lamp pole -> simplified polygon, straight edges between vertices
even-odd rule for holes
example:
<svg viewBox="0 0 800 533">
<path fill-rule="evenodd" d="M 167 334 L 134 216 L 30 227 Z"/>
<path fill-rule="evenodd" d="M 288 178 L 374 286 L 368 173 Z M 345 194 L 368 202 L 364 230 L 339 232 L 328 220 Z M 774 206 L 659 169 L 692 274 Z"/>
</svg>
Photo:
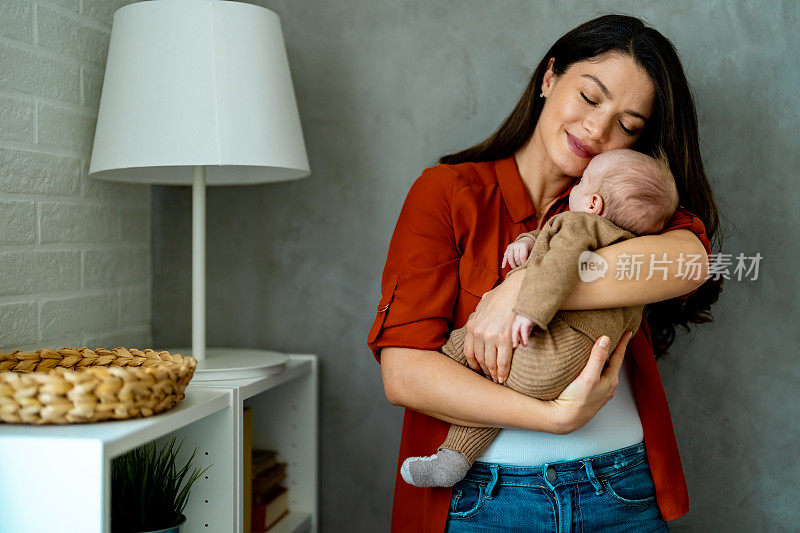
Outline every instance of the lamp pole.
<svg viewBox="0 0 800 533">
<path fill-rule="evenodd" d="M 201 361 L 205 359 L 205 281 L 206 275 L 205 271 L 206 217 L 206 178 L 204 165 L 195 165 L 193 169 L 193 198 L 192 203 L 193 207 L 192 270 L 192 356 Z"/>
</svg>

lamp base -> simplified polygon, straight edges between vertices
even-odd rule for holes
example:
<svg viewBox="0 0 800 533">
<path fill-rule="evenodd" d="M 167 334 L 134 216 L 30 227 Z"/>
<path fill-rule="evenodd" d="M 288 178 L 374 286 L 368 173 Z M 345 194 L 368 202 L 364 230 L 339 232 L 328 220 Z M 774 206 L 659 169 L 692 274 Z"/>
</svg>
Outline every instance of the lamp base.
<svg viewBox="0 0 800 533">
<path fill-rule="evenodd" d="M 243 379 L 261 378 L 280 373 L 284 370 L 288 357 L 281 353 L 265 350 L 234 348 L 206 348 L 205 359 L 199 360 L 192 379 L 193 382 L 212 382 Z M 172 353 L 179 353 L 183 355 L 191 355 L 192 348 L 181 347 L 181 348 L 166 349 Z"/>
</svg>

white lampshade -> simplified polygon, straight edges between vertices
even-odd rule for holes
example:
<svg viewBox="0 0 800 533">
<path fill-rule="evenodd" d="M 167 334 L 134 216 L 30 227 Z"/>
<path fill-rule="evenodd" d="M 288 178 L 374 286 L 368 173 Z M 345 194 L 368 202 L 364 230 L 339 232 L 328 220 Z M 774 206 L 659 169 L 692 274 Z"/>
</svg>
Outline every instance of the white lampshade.
<svg viewBox="0 0 800 533">
<path fill-rule="evenodd" d="M 156 0 L 132 4 L 115 11 L 89 174 L 93 177 L 120 181 L 180 185 L 192 185 L 194 166 L 205 165 L 207 185 L 251 184 L 302 178 L 310 173 L 279 17 L 266 8 L 229 1 L 205 0 Z"/>
</svg>

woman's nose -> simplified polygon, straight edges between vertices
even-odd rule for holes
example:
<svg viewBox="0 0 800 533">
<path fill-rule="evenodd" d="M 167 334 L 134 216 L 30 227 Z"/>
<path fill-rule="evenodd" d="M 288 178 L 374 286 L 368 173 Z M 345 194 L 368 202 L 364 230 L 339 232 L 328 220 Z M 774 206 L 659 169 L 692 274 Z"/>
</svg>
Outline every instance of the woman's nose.
<svg viewBox="0 0 800 533">
<path fill-rule="evenodd" d="M 608 127 L 607 122 L 604 118 L 592 115 L 590 115 L 585 118 L 583 125 L 590 139 L 596 142 L 600 142 L 603 141 Z"/>
</svg>

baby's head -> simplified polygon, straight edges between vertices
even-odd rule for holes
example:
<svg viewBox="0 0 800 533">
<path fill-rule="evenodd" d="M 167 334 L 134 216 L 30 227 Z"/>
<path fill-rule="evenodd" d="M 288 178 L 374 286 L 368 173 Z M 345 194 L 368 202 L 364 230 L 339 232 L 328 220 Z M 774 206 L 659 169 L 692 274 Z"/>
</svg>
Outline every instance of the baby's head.
<svg viewBox="0 0 800 533">
<path fill-rule="evenodd" d="M 594 213 L 602 216 L 624 229 L 638 235 L 656 233 L 662 230 L 676 211 L 678 204 L 678 192 L 665 155 L 660 150 L 657 159 L 627 148 L 604 152 L 592 158 L 579 183 L 572 188 L 569 198 L 569 210 Z"/>
</svg>

